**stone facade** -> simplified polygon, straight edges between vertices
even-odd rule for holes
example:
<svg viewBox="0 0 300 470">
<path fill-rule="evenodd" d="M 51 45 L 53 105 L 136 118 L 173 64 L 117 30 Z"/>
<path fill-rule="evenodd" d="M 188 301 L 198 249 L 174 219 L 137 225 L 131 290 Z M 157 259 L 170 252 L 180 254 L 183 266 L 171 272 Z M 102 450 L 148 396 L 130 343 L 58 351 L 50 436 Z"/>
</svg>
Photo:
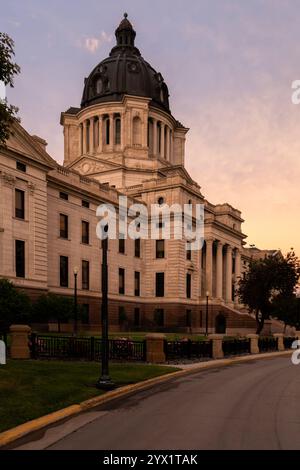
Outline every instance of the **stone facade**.
<svg viewBox="0 0 300 470">
<path fill-rule="evenodd" d="M 36 136 L 31 136 L 16 122 L 13 127 L 13 134 L 7 142 L 7 148 L 0 151 L 0 276 L 12 280 L 17 286 L 27 289 L 33 298 L 48 291 L 72 297 L 74 286 L 74 268 L 78 266 L 78 301 L 86 306 L 91 327 L 100 324 L 101 284 L 101 243 L 96 234 L 97 223 L 96 208 L 102 203 L 110 203 L 118 209 L 119 195 L 128 196 L 128 204 L 141 203 L 148 208 L 162 197 L 165 204 L 203 204 L 205 208 L 205 242 L 202 250 L 193 251 L 188 259 L 185 240 L 164 240 L 164 257 L 156 257 L 156 240 L 141 240 L 140 255 L 136 256 L 134 240 L 126 239 L 124 253 L 120 253 L 119 240 L 109 240 L 108 262 L 109 266 L 109 316 L 111 328 L 119 329 L 122 316 L 122 326 L 136 329 L 161 330 L 204 331 L 207 311 L 209 332 L 214 333 L 220 317 L 225 318 L 227 332 L 252 333 L 256 323 L 251 316 L 243 312 L 233 291 L 251 256 L 244 247 L 246 235 L 241 230 L 242 221 L 241 212 L 227 203 L 214 205 L 205 199 L 198 185 L 185 170 L 185 140 L 188 129 L 178 122 L 165 107 L 154 106 L 152 98 L 124 94 L 120 100 L 106 99 L 81 108 L 71 108 L 60 116 L 64 134 L 64 165 L 60 166 L 46 153 L 46 142 Z M 24 275 L 20 277 L 16 271 L 16 240 L 24 241 L 25 251 Z M 24 193 L 25 214 L 22 218 L 16 216 L 16 188 Z M 156 297 L 156 273 L 164 273 L 164 296 Z M 125 290 L 120 289 L 120 269 L 124 270 Z M 65 258 L 64 283 L 61 272 L 61 257 Z M 82 225 L 88 228 L 88 238 L 83 239 Z M 187 274 L 191 282 L 190 295 L 187 295 Z M 140 283 L 138 290 L 135 272 L 139 273 Z"/>
</svg>

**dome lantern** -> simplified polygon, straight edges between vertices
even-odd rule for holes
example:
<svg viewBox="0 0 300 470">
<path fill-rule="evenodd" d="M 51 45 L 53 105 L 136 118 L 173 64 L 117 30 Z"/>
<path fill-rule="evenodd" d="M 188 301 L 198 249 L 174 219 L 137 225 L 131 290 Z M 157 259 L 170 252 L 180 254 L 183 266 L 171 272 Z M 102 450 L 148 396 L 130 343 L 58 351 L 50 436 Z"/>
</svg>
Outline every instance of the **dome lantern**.
<svg viewBox="0 0 300 470">
<path fill-rule="evenodd" d="M 117 41 L 117 46 L 126 47 L 134 47 L 134 42 L 136 34 L 136 33 L 133 28 L 132 25 L 128 19 L 128 14 L 124 12 L 124 17 L 119 26 L 116 30 L 115 33 Z"/>
</svg>

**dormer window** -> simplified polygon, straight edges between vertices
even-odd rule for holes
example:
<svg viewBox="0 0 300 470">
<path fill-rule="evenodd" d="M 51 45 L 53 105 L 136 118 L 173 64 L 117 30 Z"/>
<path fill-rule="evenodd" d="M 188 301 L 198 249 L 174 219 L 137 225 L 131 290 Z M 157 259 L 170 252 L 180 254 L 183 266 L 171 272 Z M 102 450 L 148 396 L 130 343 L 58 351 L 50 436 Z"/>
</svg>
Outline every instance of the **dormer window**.
<svg viewBox="0 0 300 470">
<path fill-rule="evenodd" d="M 96 83 L 96 92 L 97 94 L 101 94 L 103 90 L 103 83 L 101 78 L 99 78 Z"/>
</svg>

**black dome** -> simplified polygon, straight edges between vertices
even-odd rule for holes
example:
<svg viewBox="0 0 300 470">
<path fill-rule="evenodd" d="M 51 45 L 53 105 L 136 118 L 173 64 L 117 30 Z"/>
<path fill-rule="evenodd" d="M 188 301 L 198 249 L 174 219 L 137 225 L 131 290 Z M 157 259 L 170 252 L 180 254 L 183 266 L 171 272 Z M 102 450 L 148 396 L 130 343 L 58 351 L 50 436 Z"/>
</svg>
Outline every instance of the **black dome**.
<svg viewBox="0 0 300 470">
<path fill-rule="evenodd" d="M 98 103 L 113 101 L 121 101 L 125 94 L 151 98 L 151 104 L 164 110 L 170 113 L 169 104 L 169 96 L 168 89 L 161 74 L 156 72 L 142 57 L 139 50 L 135 47 L 134 42 L 136 34 L 125 13 L 124 18 L 115 32 L 117 44 L 110 52 L 110 56 L 98 64 L 91 73 L 85 82 L 81 105 L 82 108 Z"/>
</svg>

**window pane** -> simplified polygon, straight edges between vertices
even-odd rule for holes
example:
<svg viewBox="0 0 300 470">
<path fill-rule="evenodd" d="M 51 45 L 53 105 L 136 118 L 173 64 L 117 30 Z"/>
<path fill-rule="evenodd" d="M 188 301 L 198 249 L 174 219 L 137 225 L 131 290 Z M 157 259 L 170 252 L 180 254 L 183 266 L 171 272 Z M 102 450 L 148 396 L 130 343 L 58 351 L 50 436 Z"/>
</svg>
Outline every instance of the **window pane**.
<svg viewBox="0 0 300 470">
<path fill-rule="evenodd" d="M 63 287 L 68 287 L 68 257 L 62 256 L 60 256 L 60 286 Z"/>
<path fill-rule="evenodd" d="M 140 310 L 139 308 L 135 308 L 134 311 L 134 326 L 139 326 L 140 324 Z"/>
<path fill-rule="evenodd" d="M 85 221 L 82 221 L 82 243 L 87 244 L 89 244 L 89 223 Z"/>
<path fill-rule="evenodd" d="M 156 258 L 164 258 L 165 254 L 164 251 L 164 240 L 156 240 Z"/>
<path fill-rule="evenodd" d="M 15 266 L 16 276 L 24 278 L 25 276 L 25 243 L 24 241 L 16 240 L 15 243 Z"/>
<path fill-rule="evenodd" d="M 186 276 L 186 294 L 187 298 L 191 298 L 191 274 L 188 273 Z"/>
<path fill-rule="evenodd" d="M 119 268 L 119 294 L 125 294 L 125 270 L 123 268 Z"/>
<path fill-rule="evenodd" d="M 67 239 L 68 237 L 68 216 L 63 214 L 60 214 L 60 237 L 63 238 Z"/>
<path fill-rule="evenodd" d="M 115 144 L 119 145 L 120 143 L 121 145 L 121 122 L 120 118 L 117 118 L 115 121 Z"/>
<path fill-rule="evenodd" d="M 138 257 L 139 259 L 140 255 L 140 248 L 141 242 L 140 238 L 136 238 L 138 239 L 135 239 L 135 257 Z"/>
<path fill-rule="evenodd" d="M 25 217 L 25 195 L 24 191 L 17 189 L 15 191 L 15 217 L 22 219 L 26 218 Z"/>
<path fill-rule="evenodd" d="M 156 273 L 156 297 L 163 297 L 164 295 L 164 273 Z"/>
<path fill-rule="evenodd" d="M 134 275 L 134 281 L 135 285 L 134 288 L 135 292 L 135 296 L 140 296 L 140 272 L 135 272 Z"/>
<path fill-rule="evenodd" d="M 124 235 L 122 234 L 120 234 L 119 243 L 119 253 L 120 253 L 124 254 L 125 252 L 125 239 L 120 237 L 124 237 Z"/>
<path fill-rule="evenodd" d="M 85 290 L 89 290 L 89 261 L 83 260 L 82 263 L 82 289 Z"/>
</svg>

